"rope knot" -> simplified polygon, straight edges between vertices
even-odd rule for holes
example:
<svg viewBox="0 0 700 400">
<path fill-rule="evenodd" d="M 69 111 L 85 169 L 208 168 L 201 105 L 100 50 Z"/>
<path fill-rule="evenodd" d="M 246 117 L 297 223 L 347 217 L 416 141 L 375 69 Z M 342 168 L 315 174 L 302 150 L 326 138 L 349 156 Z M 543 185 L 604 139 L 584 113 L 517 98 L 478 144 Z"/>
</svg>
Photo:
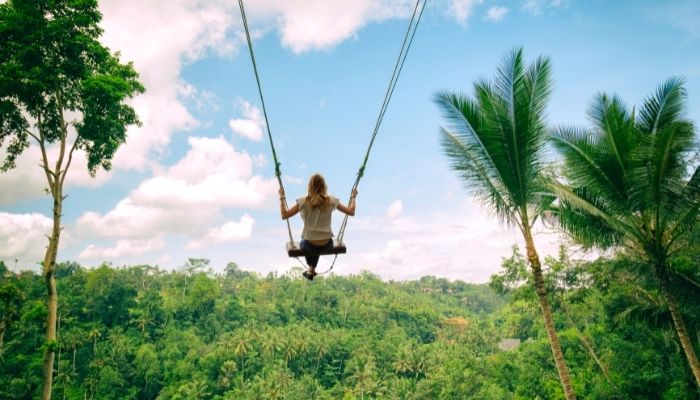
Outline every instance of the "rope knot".
<svg viewBox="0 0 700 400">
<path fill-rule="evenodd" d="M 276 161 L 275 164 L 275 169 L 276 175 L 279 179 L 281 175 L 281 168 L 280 170 L 281 163 Z"/>
<path fill-rule="evenodd" d="M 365 165 L 361 166 L 359 170 L 357 175 L 358 175 L 359 178 L 363 177 L 364 174 L 365 166 L 363 166 Z"/>
</svg>

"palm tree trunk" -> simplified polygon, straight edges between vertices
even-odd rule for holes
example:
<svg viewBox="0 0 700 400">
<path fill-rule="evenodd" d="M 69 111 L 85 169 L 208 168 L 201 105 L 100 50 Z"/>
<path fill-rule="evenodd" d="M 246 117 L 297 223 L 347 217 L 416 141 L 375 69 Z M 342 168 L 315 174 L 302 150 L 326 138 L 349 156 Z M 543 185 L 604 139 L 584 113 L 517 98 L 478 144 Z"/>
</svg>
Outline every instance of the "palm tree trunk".
<svg viewBox="0 0 700 400">
<path fill-rule="evenodd" d="M 564 392 L 566 400 L 574 400 L 576 396 L 572 386 L 570 377 L 555 329 L 551 310 L 548 299 L 542 272 L 540 260 L 535 248 L 534 243 L 530 229 L 526 227 L 523 232 L 526 245 L 528 260 L 533 273 L 534 282 L 538 300 L 542 313 L 544 319 L 544 323 L 552 351 L 555 363 Z"/>
<path fill-rule="evenodd" d="M 47 346 L 44 354 L 43 369 L 43 375 L 42 400 L 50 400 L 52 391 L 54 358 L 56 342 L 57 306 L 57 297 L 56 282 L 54 274 L 57 251 L 61 229 L 60 225 L 61 221 L 62 203 L 63 199 L 61 189 L 57 183 L 52 191 L 53 199 L 53 225 L 52 232 L 43 262 L 44 276 L 47 288 L 48 296 L 47 304 L 48 310 L 46 329 L 46 340 Z"/>
<path fill-rule="evenodd" d="M 686 326 L 682 316 L 679 311 L 677 303 L 672 291 L 669 286 L 669 277 L 667 267 L 663 265 L 657 265 L 656 270 L 657 278 L 659 279 L 662 292 L 671 313 L 676 332 L 689 364 L 697 385 L 700 387 L 700 365 L 692 343 L 688 334 Z"/>
</svg>

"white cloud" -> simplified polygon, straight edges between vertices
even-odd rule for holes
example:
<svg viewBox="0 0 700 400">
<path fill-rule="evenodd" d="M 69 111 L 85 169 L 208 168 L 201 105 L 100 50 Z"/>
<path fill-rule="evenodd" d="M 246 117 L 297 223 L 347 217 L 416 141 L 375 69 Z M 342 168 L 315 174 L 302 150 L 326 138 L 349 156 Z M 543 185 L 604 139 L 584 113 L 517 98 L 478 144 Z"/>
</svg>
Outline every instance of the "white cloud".
<svg viewBox="0 0 700 400">
<path fill-rule="evenodd" d="M 126 169 L 143 169 L 152 165 L 152 155 L 161 153 L 170 142 L 171 136 L 178 131 L 193 129 L 198 124 L 183 102 L 187 99 L 197 95 L 197 90 L 184 82 L 180 74 L 184 64 L 201 58 L 210 53 L 232 54 L 238 43 L 227 39 L 227 32 L 234 20 L 234 10 L 231 4 L 216 1 L 180 0 L 169 1 L 166 8 L 160 0 L 112 0 L 100 2 L 100 8 L 103 14 L 102 26 L 104 30 L 102 41 L 112 49 L 120 51 L 122 60 L 133 61 L 147 92 L 134 99 L 133 104 L 144 126 L 129 128 L 127 143 L 118 150 L 114 163 L 115 167 Z"/>
<path fill-rule="evenodd" d="M 242 43 L 239 12 L 236 2 L 229 0 L 172 0 L 165 8 L 161 0 L 106 0 L 99 3 L 103 18 L 101 25 L 105 29 L 101 39 L 112 51 L 119 51 L 123 62 L 132 61 L 147 91 L 131 101 L 143 125 L 129 127 L 127 141 L 117 152 L 113 164 L 116 169 L 136 169 L 157 168 L 157 159 L 165 153 L 173 135 L 177 132 L 193 130 L 201 125 L 187 107 L 187 100 L 193 100 L 195 107 L 216 107 L 209 92 L 199 90 L 184 80 L 181 74 L 183 66 L 210 55 L 226 56 L 235 54 Z M 327 49 L 355 36 L 360 29 L 369 23 L 411 16 L 414 0 L 360 0 L 349 2 L 335 2 L 323 0 L 258 0 L 247 5 L 254 37 L 276 29 L 282 43 L 296 53 L 312 50 Z M 463 24 L 472 13 L 472 9 L 484 0 L 446 0 L 450 15 Z M 243 119 L 233 120 L 235 129 L 241 134 L 254 140 L 261 140 L 256 119 L 244 115 Z M 36 194 L 39 184 L 21 189 Z"/>
<path fill-rule="evenodd" d="M 403 209 L 403 202 L 400 200 L 396 200 L 398 201 L 393 202 L 387 209 L 385 213 L 384 219 L 389 221 L 394 220 L 402 213 Z"/>
<path fill-rule="evenodd" d="M 144 125 L 129 128 L 127 143 L 118 150 L 114 162 L 116 168 L 141 170 L 155 167 L 154 160 L 166 151 L 174 132 L 196 129 L 201 123 L 195 119 L 186 106 L 186 101 L 193 98 L 198 105 L 208 104 L 209 93 L 201 93 L 183 80 L 181 74 L 182 66 L 212 54 L 223 55 L 235 54 L 244 40 L 240 32 L 240 18 L 237 3 L 230 0 L 172 0 L 165 8 L 161 0 L 108 0 L 99 3 L 103 18 L 104 33 L 102 41 L 112 49 L 120 51 L 122 60 L 133 62 L 147 91 L 131 102 Z M 357 31 L 368 23 L 409 16 L 413 6 L 413 0 L 400 0 L 336 2 L 323 0 L 262 0 L 249 3 L 247 11 L 254 38 L 275 29 L 279 32 L 281 42 L 295 53 L 330 48 L 356 35 Z M 242 119 L 232 120 L 232 129 L 253 140 L 260 140 L 259 123 L 248 115 Z M 456 6 L 461 18 L 466 19 L 464 5 Z"/>
<path fill-rule="evenodd" d="M 263 137 L 263 131 L 265 124 L 262 111 L 248 102 L 244 100 L 241 103 L 243 118 L 233 119 L 229 120 L 229 126 L 233 132 L 248 139 L 255 141 L 260 141 Z"/>
<path fill-rule="evenodd" d="M 494 6 L 489 8 L 487 12 L 486 19 L 495 22 L 501 21 L 504 18 L 508 11 L 508 8 L 501 6 Z"/>
<path fill-rule="evenodd" d="M 274 15 L 282 43 L 296 53 L 312 50 L 328 49 L 349 38 L 353 37 L 357 31 L 370 22 L 376 22 L 394 18 L 402 18 L 410 15 L 414 2 L 410 0 L 387 0 L 383 1 L 357 0 L 350 2 L 339 2 L 323 0 L 271 0 L 257 2 L 251 5 L 251 9 Z"/>
<path fill-rule="evenodd" d="M 131 102 L 143 125 L 129 127 L 127 142 L 118 150 L 113 163 L 116 169 L 136 169 L 157 168 L 157 159 L 165 153 L 173 135 L 177 132 L 193 130 L 202 124 L 190 112 L 186 103 L 193 99 L 195 107 L 217 107 L 212 102 L 211 93 L 201 91 L 184 81 L 181 72 L 184 66 L 210 55 L 227 56 L 235 54 L 243 42 L 239 10 L 236 2 L 229 0 L 172 0 L 165 8 L 161 0 L 106 0 L 99 3 L 104 33 L 101 40 L 114 51 L 120 51 L 123 62 L 132 61 L 146 90 Z M 360 0 L 349 2 L 336 2 L 324 0 L 260 0 L 248 3 L 248 12 L 254 38 L 276 29 L 283 44 L 296 53 L 330 48 L 356 35 L 359 30 L 370 23 L 411 16 L 414 0 Z M 261 140 L 260 122 L 244 113 L 244 118 L 232 120 L 232 128 L 238 133 L 253 140 Z M 473 7 L 484 0 L 448 0 L 451 15 L 463 24 L 471 14 Z"/>
<path fill-rule="evenodd" d="M 143 182 L 130 196 L 137 204 L 165 208 L 195 208 L 208 207 L 218 209 L 225 207 L 233 208 L 244 207 L 261 207 L 267 196 L 275 192 L 277 182 L 272 179 L 268 180 L 252 174 L 254 161 L 247 152 L 239 152 L 222 138 L 202 138 L 192 137 L 188 139 L 191 148 L 187 154 L 176 164 L 169 168 L 166 173 Z"/>
<path fill-rule="evenodd" d="M 386 279 L 415 279 L 429 274 L 475 282 L 484 282 L 500 269 L 502 258 L 510 255 L 510 248 L 516 243 L 523 249 L 522 237 L 515 232 L 499 226 L 496 220 L 487 216 L 475 203 L 466 203 L 454 210 L 432 212 L 418 216 L 403 216 L 390 220 L 373 216 L 358 217 L 350 221 L 346 235 L 346 241 L 350 250 L 336 269 L 340 273 L 353 273 L 363 269 L 375 270 Z M 539 227 L 535 238 L 541 257 L 557 254 L 561 238 Z"/>
<path fill-rule="evenodd" d="M 180 75 L 183 65 L 201 58 L 210 53 L 233 54 L 239 41 L 230 41 L 226 34 L 238 14 L 233 2 L 225 1 L 177 0 L 169 1 L 166 8 L 160 0 L 106 0 L 99 3 L 103 18 L 101 26 L 105 29 L 101 39 L 112 51 L 119 51 L 123 62 L 132 61 L 147 91 L 130 102 L 136 110 L 143 125 L 129 127 L 127 142 L 118 149 L 113 164 L 117 169 L 141 169 L 154 166 L 153 158 L 166 150 L 172 136 L 176 131 L 191 130 L 199 124 L 186 107 L 185 101 L 191 99 L 200 104 L 211 104 L 210 93 L 200 91 L 185 82 Z M 0 184 L 15 187 L 14 183 L 24 182 L 11 195 L 21 198 L 38 196 L 46 185 L 42 170 L 35 167 L 40 153 L 29 148 L 27 155 L 18 160 L 18 171 L 0 175 Z M 104 180 L 85 183 L 85 166 L 73 165 L 67 183 L 85 186 L 95 186 L 110 178 L 104 175 Z M 0 194 L 0 204 L 8 202 L 6 194 Z M 76 161 L 83 159 L 80 154 L 76 154 Z"/>
<path fill-rule="evenodd" d="M 0 212 L 0 260 L 5 260 L 8 264 L 12 262 L 16 259 L 23 264 L 34 264 L 40 262 L 43 258 L 48 241 L 46 235 L 51 233 L 52 225 L 52 220 L 44 215 L 36 213 L 26 214 L 15 214 Z"/>
<path fill-rule="evenodd" d="M 91 244 L 86 247 L 78 256 L 78 258 L 85 259 L 95 259 L 110 260 L 123 257 L 135 257 L 164 247 L 166 245 L 161 237 L 156 239 L 138 240 L 131 240 L 121 239 L 117 241 L 115 247 L 102 247 Z"/>
<path fill-rule="evenodd" d="M 450 7 L 449 7 L 451 15 L 461 24 L 465 24 L 469 18 L 472 14 L 475 7 L 483 3 L 483 0 L 451 0 Z"/>
<path fill-rule="evenodd" d="M 203 246 L 210 243 L 219 243 L 249 238 L 254 220 L 245 214 L 239 223 L 228 222 L 215 231 L 209 229 L 218 220 L 222 211 L 229 208 L 253 208 L 265 206 L 268 199 L 276 192 L 277 184 L 274 179 L 266 179 L 253 173 L 253 159 L 245 152 L 239 152 L 222 138 L 206 138 L 190 137 L 190 149 L 180 161 L 160 174 L 141 183 L 129 196 L 118 203 L 115 208 L 105 214 L 86 212 L 78 220 L 76 224 L 79 231 L 100 237 L 126 239 L 138 239 L 157 238 L 171 234 L 187 236 L 193 243 Z"/>
<path fill-rule="evenodd" d="M 217 228 L 209 230 L 205 236 L 199 239 L 190 241 L 185 247 L 189 250 L 197 250 L 213 244 L 229 243 L 249 239 L 252 234 L 252 230 L 255 220 L 247 214 L 244 214 L 239 222 L 234 221 L 230 221 Z"/>
<path fill-rule="evenodd" d="M 120 201 L 115 208 L 103 215 L 95 212 L 86 212 L 77 219 L 76 226 L 78 231 L 86 235 L 109 238 L 118 238 L 141 239 L 168 234 L 193 234 L 197 231 L 201 231 L 202 221 L 210 222 L 213 217 L 212 212 L 206 209 L 201 209 L 181 207 L 177 208 L 147 206 L 136 204 L 130 197 Z"/>
<path fill-rule="evenodd" d="M 402 254 L 404 250 L 402 244 L 402 240 L 389 240 L 386 245 L 384 249 L 381 253 L 380 259 L 384 261 L 394 265 L 398 265 L 403 264 L 404 260 L 404 254 Z"/>
</svg>

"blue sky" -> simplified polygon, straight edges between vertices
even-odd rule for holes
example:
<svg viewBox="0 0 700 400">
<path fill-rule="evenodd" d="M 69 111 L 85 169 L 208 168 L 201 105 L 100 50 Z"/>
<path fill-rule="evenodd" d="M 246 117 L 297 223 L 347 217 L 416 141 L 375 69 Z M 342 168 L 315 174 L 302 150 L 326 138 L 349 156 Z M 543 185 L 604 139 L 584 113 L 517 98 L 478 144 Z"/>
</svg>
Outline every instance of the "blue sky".
<svg viewBox="0 0 700 400">
<path fill-rule="evenodd" d="M 690 119 L 700 124 L 700 1 L 433 0 L 429 2 L 361 183 L 357 216 L 350 221 L 346 235 L 349 254 L 340 258 L 334 271 L 341 275 L 368 269 L 388 279 L 412 279 L 429 274 L 483 283 L 520 239 L 504 229 L 469 197 L 439 149 L 440 116 L 430 97 L 438 90 L 470 92 L 475 79 L 491 77 L 506 52 L 521 45 L 529 62 L 541 54 L 552 59 L 554 90 L 548 112 L 549 123 L 585 125 L 587 105 L 598 90 L 618 94 L 630 105 L 638 104 L 669 76 L 685 76 Z M 240 17 L 235 0 L 101 1 L 105 44 L 135 63 L 148 92 L 132 101 L 144 124 L 129 131 L 129 142 L 119 150 L 112 171 L 90 179 L 79 162 L 69 176 L 60 260 L 76 260 L 86 265 L 154 264 L 177 269 L 190 257 L 208 257 L 217 271 L 230 261 L 260 273 L 284 272 L 297 263 L 285 256 L 286 226 L 279 218 L 276 183 L 250 60 L 242 41 Z M 414 1 L 382 0 L 352 2 L 253 0 L 246 3 L 273 133 L 289 198 L 303 195 L 308 176 L 317 171 L 326 176 L 331 192 L 346 201 L 376 118 Z M 50 228 L 50 207 L 33 148 L 20 161 L 17 170 L 0 176 L 0 259 L 19 268 L 34 268 L 43 255 L 44 235 Z M 536 238 L 542 254 L 553 254 L 562 239 L 544 229 Z M 299 219 L 291 221 L 296 236 L 302 230 Z"/>
</svg>

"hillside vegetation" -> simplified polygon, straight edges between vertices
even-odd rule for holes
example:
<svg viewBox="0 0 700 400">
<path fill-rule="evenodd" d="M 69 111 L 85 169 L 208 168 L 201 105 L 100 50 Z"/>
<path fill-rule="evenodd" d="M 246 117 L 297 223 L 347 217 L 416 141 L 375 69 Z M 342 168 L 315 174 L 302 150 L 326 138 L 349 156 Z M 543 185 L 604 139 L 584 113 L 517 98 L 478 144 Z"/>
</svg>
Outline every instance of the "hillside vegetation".
<svg viewBox="0 0 700 400">
<path fill-rule="evenodd" d="M 58 343 L 47 344 L 57 351 L 56 399 L 563 399 L 542 321 L 523 255 L 515 248 L 511 257 L 504 259 L 502 272 L 492 277 L 490 285 L 479 285 L 430 277 L 404 282 L 386 282 L 368 271 L 356 276 L 330 276 L 309 282 L 299 277 L 299 269 L 282 276 L 261 277 L 230 263 L 221 274 L 213 273 L 207 260 L 191 259 L 178 271 L 164 271 L 150 265 L 86 268 L 71 262 L 59 264 L 56 272 L 60 293 Z M 700 399 L 669 318 L 657 290 L 635 275 L 635 266 L 622 260 L 572 261 L 563 250 L 558 259 L 546 259 L 545 278 L 553 289 L 550 300 L 575 388 L 583 399 Z M 29 272 L 11 274 L 3 263 L 0 289 L 2 309 L 0 399 L 35 399 L 40 391 L 46 309 L 42 276 Z M 686 279 L 678 280 L 675 287 L 698 343 L 698 287 Z"/>
</svg>

